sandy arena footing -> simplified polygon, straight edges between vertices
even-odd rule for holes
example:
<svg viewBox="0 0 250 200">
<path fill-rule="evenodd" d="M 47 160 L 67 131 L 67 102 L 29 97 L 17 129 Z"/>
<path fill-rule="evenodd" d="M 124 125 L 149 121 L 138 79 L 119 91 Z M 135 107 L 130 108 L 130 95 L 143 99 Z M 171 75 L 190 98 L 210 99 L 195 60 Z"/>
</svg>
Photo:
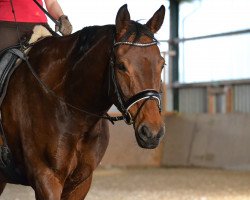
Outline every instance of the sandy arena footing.
<svg viewBox="0 0 250 200">
<path fill-rule="evenodd" d="M 131 169 L 113 168 L 108 169 L 99 169 L 95 171 L 93 183 L 91 188 L 86 198 L 86 200 L 157 200 L 250 200 L 250 172 L 232 171 L 190 168 L 191 169 L 175 168 L 135 168 Z M 0 200 L 33 200 L 35 199 L 33 190 L 29 187 L 12 185 L 8 185 L 0 198 Z"/>
</svg>

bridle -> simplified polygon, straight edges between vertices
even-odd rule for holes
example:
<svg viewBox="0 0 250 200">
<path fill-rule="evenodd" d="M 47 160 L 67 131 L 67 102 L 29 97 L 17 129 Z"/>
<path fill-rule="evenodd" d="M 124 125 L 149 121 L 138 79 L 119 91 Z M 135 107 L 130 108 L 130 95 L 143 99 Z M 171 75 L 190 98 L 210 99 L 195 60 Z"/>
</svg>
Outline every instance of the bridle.
<svg viewBox="0 0 250 200">
<path fill-rule="evenodd" d="M 156 100 L 158 107 L 160 113 L 161 111 L 161 97 L 160 92 L 157 91 L 153 89 L 146 89 L 134 95 L 127 100 L 125 101 L 122 94 L 122 90 L 121 85 L 118 85 L 117 76 L 116 78 L 115 69 L 115 48 L 121 45 L 127 45 L 139 47 L 143 47 L 141 48 L 152 46 L 157 44 L 157 40 L 149 43 L 143 43 L 129 42 L 126 41 L 122 42 L 114 42 L 112 53 L 110 60 L 110 69 L 112 82 L 114 86 L 114 89 L 115 95 L 117 99 L 117 103 L 116 107 L 119 109 L 123 116 L 117 117 L 118 120 L 122 119 L 129 125 L 134 123 L 142 108 L 148 100 Z M 143 101 L 142 102 L 136 113 L 133 118 L 129 110 L 131 107 L 141 101 Z"/>
</svg>

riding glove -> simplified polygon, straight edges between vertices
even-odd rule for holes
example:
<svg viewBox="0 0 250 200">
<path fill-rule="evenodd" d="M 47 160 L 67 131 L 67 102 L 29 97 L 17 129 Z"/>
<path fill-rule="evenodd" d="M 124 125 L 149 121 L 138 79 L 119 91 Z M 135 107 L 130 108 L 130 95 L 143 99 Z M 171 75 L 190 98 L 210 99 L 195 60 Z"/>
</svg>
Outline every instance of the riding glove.
<svg viewBox="0 0 250 200">
<path fill-rule="evenodd" d="M 58 31 L 63 35 L 67 35 L 71 34 L 72 30 L 72 26 L 67 16 L 65 15 L 61 15 L 63 16 L 60 16 L 58 20 L 59 22 L 59 26 L 57 25 L 56 24 L 55 29 L 56 33 Z"/>
</svg>

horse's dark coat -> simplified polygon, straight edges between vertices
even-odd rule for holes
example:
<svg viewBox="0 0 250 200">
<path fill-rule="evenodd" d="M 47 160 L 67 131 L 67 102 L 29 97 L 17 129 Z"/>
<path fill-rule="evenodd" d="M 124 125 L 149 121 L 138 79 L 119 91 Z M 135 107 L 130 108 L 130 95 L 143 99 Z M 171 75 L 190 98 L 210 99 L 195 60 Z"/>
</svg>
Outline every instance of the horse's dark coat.
<svg viewBox="0 0 250 200">
<path fill-rule="evenodd" d="M 109 138 L 108 125 L 106 120 L 87 114 L 67 105 L 66 102 L 78 108 L 101 115 L 106 113 L 112 104 L 118 103 L 109 78 L 110 57 L 114 54 L 116 61 L 115 74 L 124 98 L 128 98 L 146 89 L 160 90 L 161 69 L 164 62 L 156 45 L 141 48 L 127 45 L 122 45 L 113 49 L 114 40 L 119 41 L 125 40 L 130 42 L 137 41 L 141 43 L 148 43 L 154 40 L 153 33 L 157 32 L 161 26 L 164 18 L 165 9 L 163 5 L 144 26 L 131 20 L 126 6 L 122 6 L 118 12 L 115 25 L 98 26 L 88 27 L 69 36 L 57 38 L 49 37 L 37 43 L 29 53 L 29 61 L 42 82 L 60 98 L 54 96 L 36 80 L 24 62 L 13 74 L 2 108 L 3 125 L 6 133 L 7 139 L 17 167 L 25 178 L 23 184 L 30 185 L 35 191 L 36 199 L 41 200 L 80 200 L 85 198 L 91 183 L 93 170 L 97 167 L 104 154 L 107 147 Z M 138 144 L 144 148 L 154 148 L 159 144 L 164 132 L 164 125 L 159 112 L 157 101 L 147 101 L 141 110 L 134 124 L 135 133 Z M 138 102 L 130 108 L 131 116 L 135 115 L 142 102 Z M 11 182 L 0 173 L 1 188 L 4 188 L 6 182 Z M 117 67 L 118 62 L 123 68 Z"/>
</svg>

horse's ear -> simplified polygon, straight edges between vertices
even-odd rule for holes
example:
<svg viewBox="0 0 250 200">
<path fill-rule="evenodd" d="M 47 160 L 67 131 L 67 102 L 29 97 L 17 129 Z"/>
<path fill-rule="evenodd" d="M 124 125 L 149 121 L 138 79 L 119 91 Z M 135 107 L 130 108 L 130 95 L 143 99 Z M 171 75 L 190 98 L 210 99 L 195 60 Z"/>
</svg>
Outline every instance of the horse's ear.
<svg viewBox="0 0 250 200">
<path fill-rule="evenodd" d="M 162 5 L 154 14 L 152 18 L 146 23 L 146 25 L 150 30 L 151 32 L 156 33 L 161 27 L 164 20 L 165 12 L 165 7 Z"/>
<path fill-rule="evenodd" d="M 116 17 L 116 30 L 117 34 L 122 35 L 123 35 L 125 31 L 126 33 L 127 27 L 128 25 L 130 20 L 130 16 L 129 12 L 127 8 L 127 4 L 124 4 L 119 10 Z"/>
</svg>

